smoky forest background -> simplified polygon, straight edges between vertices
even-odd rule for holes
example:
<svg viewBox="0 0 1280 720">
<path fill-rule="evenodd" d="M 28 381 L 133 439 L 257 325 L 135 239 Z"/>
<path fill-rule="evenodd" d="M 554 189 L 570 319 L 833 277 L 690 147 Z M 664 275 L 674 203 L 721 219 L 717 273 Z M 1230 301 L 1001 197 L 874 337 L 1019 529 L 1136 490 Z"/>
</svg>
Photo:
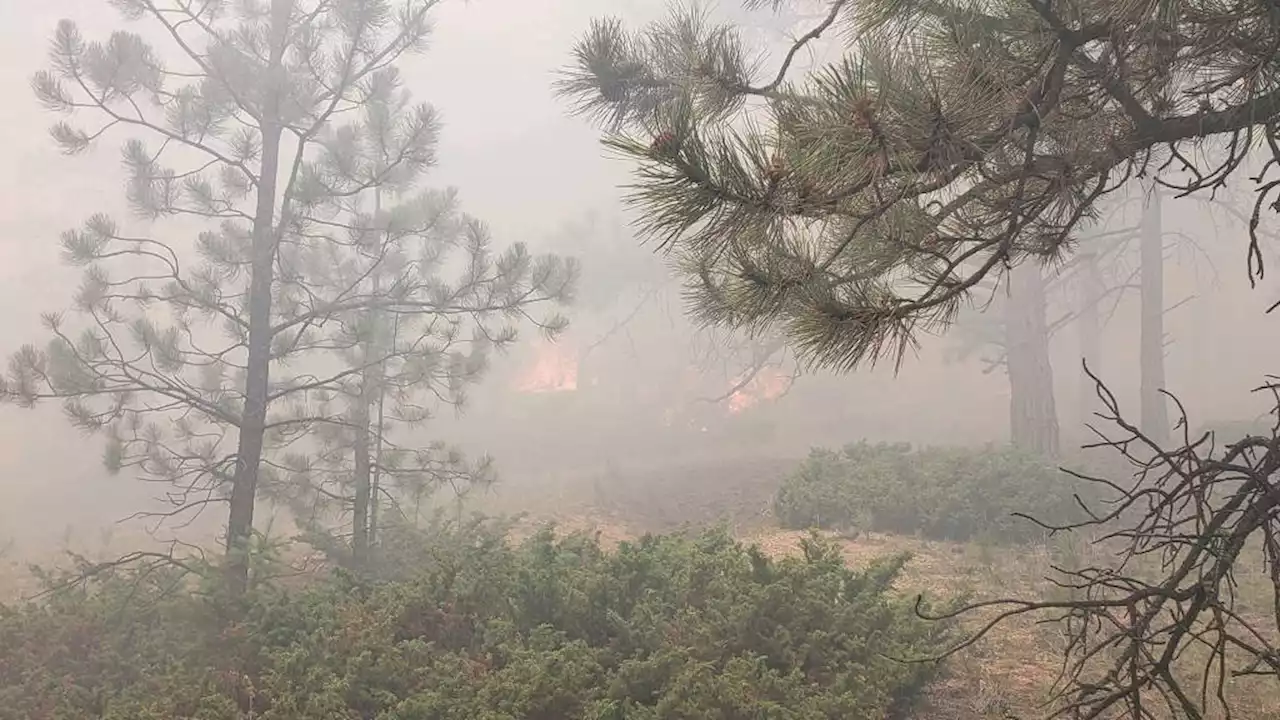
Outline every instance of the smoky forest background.
<svg viewBox="0 0 1280 720">
<path fill-rule="evenodd" d="M 1280 293 L 1269 273 L 1280 258 L 1280 7 L 1269 0 L 53 0 L 0 0 L 0 338 L 0 720 L 803 720 L 1260 719 L 1280 716 Z"/>
</svg>

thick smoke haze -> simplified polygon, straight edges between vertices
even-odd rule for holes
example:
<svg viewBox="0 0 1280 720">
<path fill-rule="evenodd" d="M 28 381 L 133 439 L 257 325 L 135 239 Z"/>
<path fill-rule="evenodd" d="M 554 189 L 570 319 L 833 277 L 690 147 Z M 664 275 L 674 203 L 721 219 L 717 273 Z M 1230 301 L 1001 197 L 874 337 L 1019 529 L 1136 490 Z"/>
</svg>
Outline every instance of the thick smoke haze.
<svg viewBox="0 0 1280 720">
<path fill-rule="evenodd" d="M 635 286 L 613 302 L 571 310 L 572 326 L 559 343 L 575 352 L 603 338 L 590 385 L 582 367 L 572 389 L 534 393 L 519 384 L 555 351 L 530 332 L 473 392 L 464 414 L 447 412 L 420 430 L 424 438 L 456 440 L 473 453 L 492 452 L 504 482 L 526 487 L 559 475 L 583 475 L 651 461 L 655 447 L 674 455 L 704 454 L 801 456 L 812 443 L 837 444 L 864 438 L 947 444 L 1001 442 L 1008 436 L 1008 387 L 1000 371 L 983 374 L 982 349 L 963 359 L 953 358 L 957 336 L 930 337 L 897 371 L 888 365 L 843 376 L 805 373 L 783 394 L 751 403 L 703 402 L 698 397 L 728 393 L 738 375 L 733 368 L 702 374 L 685 387 L 673 387 L 699 347 L 676 288 L 661 285 L 663 263 L 631 235 L 622 201 L 628 168 L 605 154 L 592 127 L 569 116 L 551 89 L 556 70 L 569 62 L 569 49 L 592 18 L 611 11 L 635 23 L 661 15 L 663 3 L 571 0 L 488 0 L 441 5 L 430 50 L 404 67 L 413 92 L 440 109 L 444 125 L 434 186 L 457 186 L 464 209 L 488 222 L 498 245 L 514 242 L 584 254 L 584 284 L 602 277 Z M 59 18 L 75 18 L 89 37 L 99 37 L 120 22 L 102 0 L 0 0 L 0 204 L 0 351 L 46 341 L 39 314 L 67 306 L 79 275 L 61 265 L 58 234 L 96 211 L 125 215 L 118 163 L 120 135 L 80 157 L 62 157 L 46 132 L 52 118 L 36 101 L 29 87 L 31 75 L 45 65 L 48 40 Z M 1272 284 L 1251 291 L 1245 281 L 1245 231 L 1230 209 L 1168 198 L 1163 209 L 1169 257 L 1167 272 L 1168 389 L 1179 396 L 1198 421 L 1253 419 L 1267 404 L 1249 393 L 1273 367 L 1280 343 L 1262 312 L 1279 294 Z M 24 543 L 54 542 L 70 525 L 81 535 L 120 518 L 153 490 L 103 471 L 99 443 L 74 431 L 52 404 L 31 410 L 0 406 L 0 540 L 22 534 Z M 1127 404 L 1137 403 L 1137 306 L 1134 295 L 1125 297 L 1103 334 L 1101 371 Z M 1085 436 L 1076 400 L 1081 377 L 1077 334 L 1070 326 L 1054 336 L 1054 372 L 1065 445 Z M 733 415 L 752 418 L 757 430 L 714 441 L 716 424 Z M 624 333 L 609 334 L 638 304 L 644 307 Z M 661 421 L 671 413 L 684 417 L 679 434 Z"/>
</svg>

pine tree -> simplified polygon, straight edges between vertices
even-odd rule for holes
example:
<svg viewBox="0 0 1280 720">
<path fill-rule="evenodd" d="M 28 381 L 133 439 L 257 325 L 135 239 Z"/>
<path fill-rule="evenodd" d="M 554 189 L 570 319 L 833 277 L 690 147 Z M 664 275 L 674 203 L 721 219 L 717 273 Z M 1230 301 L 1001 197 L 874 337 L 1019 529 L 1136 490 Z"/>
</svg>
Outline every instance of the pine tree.
<svg viewBox="0 0 1280 720">
<path fill-rule="evenodd" d="M 1007 354 L 1005 363 L 1010 385 L 1010 429 L 1012 445 L 1049 458 L 1057 457 L 1060 448 L 1058 419 L 1053 373 L 1050 356 L 1050 332 L 1047 311 L 1047 283 L 1043 269 L 1033 264 L 1024 264 L 1010 269 L 1005 321 Z"/>
<path fill-rule="evenodd" d="M 1095 217 L 1095 203 L 1140 173 L 1159 173 L 1160 181 L 1187 193 L 1216 188 L 1241 166 L 1254 136 L 1280 115 L 1280 86 L 1267 70 L 1276 33 L 1266 4 L 1245 2 L 1228 10 L 1209 0 L 1169 3 L 1010 0 L 978 4 L 947 0 L 830 0 L 825 15 L 773 66 L 762 72 L 735 26 L 717 24 L 704 12 L 676 11 L 668 20 L 634 33 L 612 18 L 597 21 L 574 49 L 574 62 L 558 88 L 577 111 L 604 127 L 608 145 L 636 162 L 636 202 L 647 234 L 684 260 L 684 274 L 696 283 L 695 310 L 706 322 L 741 327 L 776 326 L 807 360 L 840 370 L 888 357 L 899 361 L 921 332 L 946 328 L 985 278 L 1005 280 L 1009 266 L 1054 260 L 1070 249 L 1076 232 Z M 844 59 L 798 77 L 793 68 L 809 41 L 839 36 L 847 43 Z M 1260 182 L 1254 220 L 1278 189 Z M 1211 138 L 1222 151 L 1193 157 L 1188 148 Z M 751 7 L 793 8 L 787 0 L 755 0 Z"/>
<path fill-rule="evenodd" d="M 108 435 L 107 464 L 168 485 L 172 516 L 227 502 L 226 571 L 230 593 L 241 594 L 247 585 L 255 503 L 292 446 L 304 445 L 321 425 L 352 424 L 360 436 L 362 416 L 331 407 L 334 396 L 350 397 L 351 379 L 372 380 L 368 372 L 400 376 L 470 372 L 473 361 L 439 339 L 498 318 L 516 321 L 535 307 L 567 300 L 575 273 L 573 264 L 554 257 L 531 257 L 521 245 L 493 258 L 478 223 L 459 229 L 447 211 L 451 199 L 415 187 L 433 160 L 438 121 L 430 106 L 409 104 L 394 68 L 398 58 L 423 49 L 435 0 L 343 0 L 316 4 L 293 0 L 187 3 L 156 0 L 112 0 L 126 20 L 142 23 L 164 43 L 156 49 L 139 33 L 120 30 L 101 43 L 85 39 L 71 20 L 58 24 L 49 67 L 32 82 L 43 104 L 72 118 L 53 125 L 52 134 L 67 153 L 81 153 L 110 132 L 125 131 L 124 157 L 129 205 L 152 233 L 125 228 L 103 213 L 61 238 L 68 262 L 87 268 L 72 320 L 55 313 L 45 318 L 54 338 L 45 349 L 26 346 L 14 356 L 4 394 L 22 403 L 60 398 L 77 426 Z M 376 338 L 390 318 L 405 318 L 406 334 L 422 343 L 379 345 Z M 456 243 L 465 257 L 459 283 L 445 282 L 440 252 Z M 359 408 L 383 382 L 361 382 Z M 195 226 L 202 228 L 192 244 L 170 239 Z M 376 208 L 378 197 L 399 200 L 393 208 Z M 553 330 L 563 323 L 554 316 L 543 323 Z"/>
<path fill-rule="evenodd" d="M 1024 265 L 1011 269 L 1008 288 L 984 287 L 989 294 L 981 307 L 963 310 L 955 320 L 953 344 L 948 353 L 951 358 L 964 360 L 977 351 L 995 350 L 994 357 L 984 357 L 984 374 L 998 369 L 1004 372 L 1009 382 L 1010 410 L 1009 415 L 1010 443 L 1016 447 L 1049 458 L 1056 457 L 1060 448 L 1060 435 L 1053 372 L 1050 356 L 1050 342 L 1054 332 L 1072 320 L 1072 315 L 1053 319 L 1050 314 L 1051 293 L 1069 274 L 1052 273 L 1036 265 Z"/>
<path fill-rule="evenodd" d="M 1076 241 L 1078 252 L 1052 272 L 1042 271 L 1041 290 L 1032 285 L 1020 300 L 984 281 L 977 287 L 987 294 L 982 306 L 962 309 L 955 319 L 948 356 L 961 361 L 983 351 L 984 374 L 998 369 L 1009 373 L 1012 347 L 1036 348 L 1022 360 L 1019 382 L 1010 373 L 1011 411 L 1011 442 L 1038 453 L 1050 455 L 1057 444 L 1056 412 L 1035 412 L 1035 408 L 1052 409 L 1057 403 L 1043 394 L 1053 385 L 1025 368 L 1048 367 L 1046 360 L 1051 339 L 1067 327 L 1076 326 L 1079 337 L 1079 356 L 1096 375 L 1101 369 L 1101 331 L 1130 290 L 1139 290 L 1140 278 L 1150 265 L 1145 246 L 1144 225 L 1125 214 L 1136 199 L 1109 205 L 1105 213 L 1109 227 L 1091 229 Z M 1095 384 L 1084 376 L 1079 386 L 1076 418 L 1081 426 L 1092 421 L 1097 400 Z M 1019 341 L 1015 327 L 1021 327 L 1026 340 Z M 1145 319 L 1149 302 L 1144 298 L 1142 312 Z"/>
</svg>

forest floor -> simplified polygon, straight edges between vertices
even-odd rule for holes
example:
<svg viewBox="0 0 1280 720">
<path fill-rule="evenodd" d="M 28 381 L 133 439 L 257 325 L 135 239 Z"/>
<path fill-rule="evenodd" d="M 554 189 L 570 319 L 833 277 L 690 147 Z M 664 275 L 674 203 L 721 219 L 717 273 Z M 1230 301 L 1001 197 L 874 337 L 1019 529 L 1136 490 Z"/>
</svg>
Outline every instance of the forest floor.
<svg viewBox="0 0 1280 720">
<path fill-rule="evenodd" d="M 606 547 L 652 532 L 667 532 L 724 523 L 739 537 L 778 557 L 799 552 L 804 532 L 779 529 L 771 520 L 772 497 L 783 477 L 795 466 L 796 458 L 741 457 L 731 460 L 702 459 L 672 464 L 610 468 L 552 482 L 542 478 L 513 479 L 467 502 L 472 510 L 497 514 L 526 513 L 516 533 L 526 533 L 549 521 L 563 532 L 595 532 Z M 942 679 L 934 685 L 916 720 L 1005 720 L 1043 717 L 1062 659 L 1063 640 L 1054 624 L 1038 624 L 1028 617 L 1004 624 L 950 661 Z M 962 595 L 978 600 L 994 597 L 1040 598 L 1056 591 L 1045 576 L 1053 562 L 1064 562 L 1063 554 L 1095 552 L 1085 543 L 1009 548 L 935 541 L 916 537 L 864 533 L 835 538 L 851 566 L 863 566 L 877 558 L 903 553 L 912 555 L 898 584 L 902 594 L 944 599 Z M 1280 691 L 1272 677 L 1232 681 L 1227 689 L 1234 716 L 1245 720 L 1280 717 Z M 56 562 L 56 554 L 22 557 L 0 544 L 0 600 L 28 594 L 36 585 L 24 566 L 27 561 Z M 109 537 L 90 534 L 66 545 L 96 560 L 106 560 L 115 552 L 139 549 L 140 536 L 121 531 Z M 976 615 L 967 622 L 976 628 L 984 618 Z"/>
<path fill-rule="evenodd" d="M 722 464 L 703 462 L 677 469 L 643 470 L 564 482 L 549 493 L 544 482 L 528 488 L 513 482 L 475 504 L 489 512 L 528 512 L 527 531 L 550 520 L 563 532 L 595 532 L 606 546 L 635 538 L 647 532 L 666 532 L 724 523 L 740 538 L 777 557 L 797 554 L 806 532 L 780 529 L 771 520 L 772 497 L 784 475 L 795 466 L 795 459 L 750 458 Z M 916 717 L 920 720 L 977 720 L 1036 717 L 1055 678 L 1060 655 L 1052 638 L 1029 621 L 1008 625 L 970 649 L 934 687 Z M 1038 574 L 1048 564 L 1047 550 L 1037 556 L 1023 548 L 1015 551 L 892 535 L 862 534 L 836 538 L 850 566 L 864 566 L 878 558 L 904 553 L 912 555 L 899 582 L 900 592 L 940 599 L 979 592 L 981 587 L 997 587 L 1010 592 L 1033 591 Z"/>
<path fill-rule="evenodd" d="M 798 553 L 806 532 L 780 529 L 771 518 L 772 496 L 798 459 L 768 457 L 742 457 L 729 461 L 703 460 L 675 465 L 612 470 L 556 484 L 511 482 L 475 504 L 485 512 L 528 512 L 527 530 L 551 520 L 560 530 L 594 532 L 608 546 L 651 532 L 666 532 L 724 523 L 740 538 L 777 557 Z M 997 598 L 1042 599 L 1063 592 L 1046 578 L 1053 564 L 1068 565 L 1078 561 L 1107 562 L 1092 545 L 1079 539 L 1011 548 L 969 543 L 942 542 L 918 537 L 860 532 L 857 536 L 833 536 L 851 567 L 861 567 L 883 557 L 906 553 L 911 557 L 897 585 L 900 593 L 943 600 L 963 596 L 976 600 Z M 993 632 L 952 658 L 942 679 L 935 683 L 914 720 L 1027 720 L 1046 717 L 1063 658 L 1064 639 L 1057 624 L 1036 623 L 1037 617 L 1025 616 L 999 625 Z M 1248 720 L 1280 717 L 1280 688 L 1272 677 L 1259 676 L 1228 681 L 1227 694 L 1233 717 Z M 1266 581 L 1260 567 L 1241 570 L 1239 582 L 1245 594 L 1251 581 Z M 993 615 L 989 612 L 969 615 L 966 627 L 977 628 Z"/>
</svg>

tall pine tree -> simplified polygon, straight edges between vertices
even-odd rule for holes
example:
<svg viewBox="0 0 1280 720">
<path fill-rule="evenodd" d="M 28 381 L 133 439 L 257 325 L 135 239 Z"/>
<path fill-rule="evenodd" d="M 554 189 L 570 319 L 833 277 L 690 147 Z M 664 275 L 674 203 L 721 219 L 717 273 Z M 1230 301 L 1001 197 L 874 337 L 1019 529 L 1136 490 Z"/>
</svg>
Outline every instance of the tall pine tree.
<svg viewBox="0 0 1280 720">
<path fill-rule="evenodd" d="M 442 196 L 416 190 L 417 181 L 434 160 L 436 112 L 404 98 L 394 67 L 399 58 L 423 49 L 435 0 L 242 1 L 193 4 L 160 0 L 112 0 L 127 20 L 142 23 L 163 45 L 155 48 L 140 34 L 120 29 L 101 42 L 86 40 L 71 20 L 59 23 L 48 69 L 35 76 L 33 86 L 45 106 L 71 117 L 53 126 L 52 134 L 67 153 L 79 153 L 109 134 L 123 131 L 128 200 L 141 221 L 167 221 L 153 233 L 126 228 L 102 213 L 62 237 L 67 259 L 87 269 L 72 317 L 46 316 L 54 338 L 44 350 L 28 345 L 13 357 L 5 394 L 23 403 L 60 398 L 78 426 L 108 435 L 107 465 L 168 484 L 174 514 L 227 502 L 226 575 L 233 595 L 246 589 L 256 501 L 283 455 L 340 412 L 328 404 L 336 394 L 350 395 L 348 379 L 363 379 L 353 427 L 359 436 L 373 377 L 392 366 L 438 364 L 465 377 L 473 362 L 423 329 L 419 346 L 379 345 L 377 329 L 399 316 L 415 327 L 481 327 L 493 316 L 516 321 L 538 305 L 566 301 L 575 275 L 574 264 L 552 257 L 531 257 L 521 245 L 494 257 L 478 223 L 440 233 Z M 440 252 L 451 244 L 462 247 L 461 281 L 447 282 Z M 204 226 L 193 243 L 169 239 L 193 224 Z M 394 207 L 378 209 L 379 197 L 399 200 Z M 554 329 L 563 323 L 554 316 L 542 324 Z"/>
</svg>

